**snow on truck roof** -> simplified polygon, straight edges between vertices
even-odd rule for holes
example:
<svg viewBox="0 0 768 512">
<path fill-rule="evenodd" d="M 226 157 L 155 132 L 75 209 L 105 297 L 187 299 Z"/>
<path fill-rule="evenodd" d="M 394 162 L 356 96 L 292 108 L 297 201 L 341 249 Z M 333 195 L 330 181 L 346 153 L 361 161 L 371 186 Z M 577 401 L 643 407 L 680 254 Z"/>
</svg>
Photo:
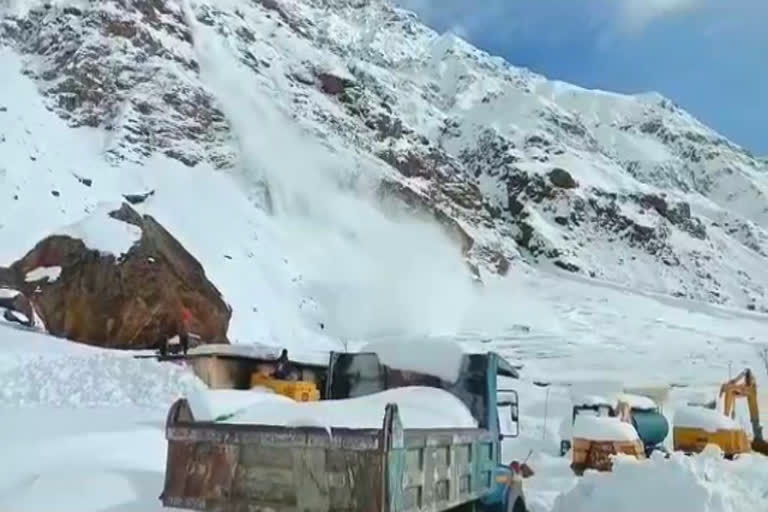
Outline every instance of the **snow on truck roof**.
<svg viewBox="0 0 768 512">
<path fill-rule="evenodd" d="M 639 439 L 637 432 L 631 424 L 622 421 L 616 417 L 604 417 L 584 415 L 577 415 L 573 428 L 573 437 L 586 439 L 601 442 L 606 441 L 635 441 Z"/>
<path fill-rule="evenodd" d="M 719 430 L 738 430 L 742 428 L 732 419 L 726 416 L 720 411 L 699 406 L 680 406 L 675 412 L 673 423 L 676 427 L 701 429 L 710 432 L 716 432 Z"/>
<path fill-rule="evenodd" d="M 271 346 L 256 344 L 203 344 L 188 350 L 189 356 L 200 356 L 204 355 L 237 357 L 268 360 L 275 359 L 279 357 L 282 347 L 278 346 Z M 299 351 L 289 350 L 289 357 L 292 362 L 315 366 L 328 366 L 329 354 L 327 351 L 319 351 L 303 350 Z"/>
</svg>

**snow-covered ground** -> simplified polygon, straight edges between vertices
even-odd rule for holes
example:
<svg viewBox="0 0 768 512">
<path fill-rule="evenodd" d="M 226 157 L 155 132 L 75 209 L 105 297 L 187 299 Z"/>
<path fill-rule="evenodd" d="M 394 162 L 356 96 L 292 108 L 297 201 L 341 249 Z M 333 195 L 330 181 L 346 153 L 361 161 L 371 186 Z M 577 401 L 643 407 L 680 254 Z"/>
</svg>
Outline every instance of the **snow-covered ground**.
<svg viewBox="0 0 768 512">
<path fill-rule="evenodd" d="M 688 401 L 714 399 L 720 382 L 749 365 L 756 373 L 759 384 L 768 384 L 768 377 L 756 353 L 768 320 L 756 315 L 576 281 L 565 276 L 542 275 L 492 287 L 488 296 L 467 312 L 469 326 L 459 340 L 498 351 L 523 368 L 519 382 L 506 379 L 501 384 L 519 389 L 521 402 L 521 437 L 504 441 L 504 458 L 527 460 L 537 474 L 526 481 L 526 493 L 532 512 L 565 512 L 596 509 L 626 512 L 649 509 L 674 512 L 680 503 L 693 504 L 695 512 L 762 512 L 768 507 L 768 458 L 755 455 L 730 463 L 710 454 L 636 463 L 622 460 L 613 474 L 589 474 L 578 480 L 570 471 L 567 458 L 558 457 L 560 421 L 569 413 L 571 388 L 599 381 L 627 386 L 674 385 L 663 408 L 671 422 L 676 407 Z M 174 399 L 202 385 L 183 366 L 133 358 L 131 354 L 78 345 L 6 325 L 0 325 L 0 448 L 7 468 L 0 476 L 0 509 L 17 511 L 48 510 L 80 512 L 101 511 L 133 512 L 158 510 L 165 462 L 165 443 L 162 429 L 167 409 Z M 490 325 L 490 317 L 503 318 L 509 330 L 483 331 L 471 325 Z M 748 427 L 746 411 L 742 408 L 736 421 Z"/>
</svg>

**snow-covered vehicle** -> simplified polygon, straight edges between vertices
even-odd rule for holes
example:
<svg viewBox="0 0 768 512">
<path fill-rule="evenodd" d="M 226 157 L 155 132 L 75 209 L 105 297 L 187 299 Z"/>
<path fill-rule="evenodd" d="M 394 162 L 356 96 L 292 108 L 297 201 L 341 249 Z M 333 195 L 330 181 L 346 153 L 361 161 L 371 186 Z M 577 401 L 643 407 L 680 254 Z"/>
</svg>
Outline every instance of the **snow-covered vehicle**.
<svg viewBox="0 0 768 512">
<path fill-rule="evenodd" d="M 165 483 L 161 499 L 165 506 L 207 511 L 300 510 L 304 512 L 359 511 L 404 512 L 458 510 L 497 512 L 522 512 L 526 510 L 519 464 L 501 464 L 501 439 L 518 435 L 501 433 L 498 411 L 507 409 L 513 430 L 517 430 L 518 400 L 516 391 L 497 388 L 497 376 L 518 378 L 517 370 L 496 353 L 462 353 L 453 379 L 400 364 L 376 352 L 357 353 L 332 353 L 321 402 L 275 404 L 286 397 L 275 397 L 271 403 L 256 403 L 253 411 L 230 415 L 225 421 L 197 420 L 188 400 L 180 398 L 169 410 L 166 428 L 168 447 Z M 437 412 L 431 415 L 438 419 L 443 406 L 419 401 L 411 404 L 392 398 L 392 393 L 417 393 L 428 390 L 458 403 L 472 421 L 458 426 L 438 422 L 438 428 L 427 428 L 423 409 Z M 360 414 L 360 402 L 382 396 L 386 398 L 375 417 L 376 425 L 340 415 L 339 410 L 351 416 Z M 283 405 L 306 416 L 277 417 Z M 343 421 L 327 420 L 331 410 Z M 414 414 L 421 417 L 416 428 L 412 427 Z M 258 391 L 226 391 L 230 393 L 258 393 Z M 266 415 L 275 421 L 260 421 Z"/>
<path fill-rule="evenodd" d="M 573 406 L 572 415 L 563 419 L 559 429 L 560 439 L 560 455 L 565 456 L 572 447 L 573 428 L 578 416 L 592 416 L 600 418 L 611 418 L 620 416 L 622 405 L 626 407 L 628 416 L 627 421 L 634 428 L 642 443 L 646 456 L 655 450 L 665 451 L 662 444 L 669 432 L 669 424 L 659 407 L 651 398 L 641 395 L 626 393 L 620 393 L 610 398 L 596 395 L 572 396 Z"/>
</svg>

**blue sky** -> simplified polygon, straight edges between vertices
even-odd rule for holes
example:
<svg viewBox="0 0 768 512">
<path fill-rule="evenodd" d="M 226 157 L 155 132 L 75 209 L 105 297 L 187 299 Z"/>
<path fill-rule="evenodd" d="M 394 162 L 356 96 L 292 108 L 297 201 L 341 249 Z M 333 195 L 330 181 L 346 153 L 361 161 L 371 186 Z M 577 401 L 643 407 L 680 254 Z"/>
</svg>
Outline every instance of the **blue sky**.
<svg viewBox="0 0 768 512">
<path fill-rule="evenodd" d="M 550 77 L 578 84 L 585 87 L 624 92 L 658 91 L 733 141 L 760 155 L 768 155 L 768 0 L 396 0 L 402 5 L 419 13 L 424 21 L 440 32 L 451 30 L 490 53 L 504 57 L 515 65 L 524 66 Z"/>
</svg>

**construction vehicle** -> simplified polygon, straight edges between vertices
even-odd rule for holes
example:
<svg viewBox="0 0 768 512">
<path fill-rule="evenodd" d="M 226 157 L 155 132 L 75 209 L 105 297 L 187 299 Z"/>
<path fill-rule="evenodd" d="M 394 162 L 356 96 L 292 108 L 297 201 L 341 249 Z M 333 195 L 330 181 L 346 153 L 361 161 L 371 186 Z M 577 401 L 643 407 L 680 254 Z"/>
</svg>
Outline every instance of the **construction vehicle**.
<svg viewBox="0 0 768 512">
<path fill-rule="evenodd" d="M 314 381 L 294 380 L 285 380 L 273 378 L 267 374 L 260 372 L 255 372 L 252 376 L 251 383 L 251 387 L 262 387 L 270 389 L 274 392 L 290 398 L 294 400 L 303 402 L 320 400 L 320 393 L 317 385 Z"/>
<path fill-rule="evenodd" d="M 619 454 L 630 455 L 642 460 L 646 457 L 643 445 L 636 431 L 629 423 L 628 409 L 625 415 L 617 416 L 600 417 L 578 416 L 574 425 L 571 469 L 579 476 L 587 469 L 594 469 L 600 471 L 611 471 L 613 466 L 612 456 Z"/>
<path fill-rule="evenodd" d="M 616 402 L 597 396 L 589 396 L 580 398 L 572 408 L 572 415 L 568 421 L 568 425 L 561 425 L 561 435 L 560 452 L 563 457 L 572 448 L 571 431 L 578 415 L 586 414 L 599 417 L 619 418 L 624 422 L 631 424 L 634 428 L 641 442 L 644 456 L 649 456 L 654 451 L 666 451 L 662 444 L 669 432 L 669 423 L 658 405 L 648 397 L 623 393 L 618 396 Z M 578 455 L 574 446 L 574 463 L 582 464 L 581 458 L 585 449 L 582 447 Z M 635 454 L 634 444 L 622 448 L 622 453 Z"/>
<path fill-rule="evenodd" d="M 508 465 L 501 464 L 501 440 L 518 435 L 518 397 L 515 389 L 498 389 L 497 376 L 519 378 L 516 370 L 496 353 L 465 353 L 457 381 L 450 383 L 437 376 L 382 364 L 378 353 L 331 353 L 321 400 L 339 400 L 358 397 L 400 387 L 425 386 L 446 390 L 463 402 L 478 424 L 477 428 L 410 429 L 402 427 L 397 404 L 386 405 L 381 428 L 368 429 L 293 427 L 196 421 L 186 399 L 175 401 L 167 415 L 166 434 L 168 449 L 164 489 L 160 497 L 164 506 L 206 511 L 231 511 L 262 510 L 316 512 L 344 511 L 401 512 L 468 510 L 479 512 L 525 512 L 526 508 L 522 487 L 523 470 L 517 460 Z M 507 408 L 513 433 L 501 434 L 499 410 Z"/>
<path fill-rule="evenodd" d="M 705 421 L 698 423 L 694 421 L 684 421 L 679 424 L 676 419 L 674 430 L 673 439 L 674 449 L 688 453 L 700 453 L 709 443 L 719 446 L 727 458 L 732 458 L 736 455 L 753 451 L 768 455 L 768 443 L 764 440 L 760 423 L 757 395 L 757 384 L 754 375 L 750 369 L 745 369 L 740 374 L 724 383 L 720 389 L 719 396 L 723 403 L 723 417 L 734 420 L 736 398 L 746 398 L 748 405 L 753 435 L 751 444 L 745 430 L 734 422 L 726 423 L 713 427 L 714 422 L 710 421 L 701 413 L 708 410 L 714 411 L 716 405 L 714 401 L 698 415 Z M 693 406 L 695 412 L 697 406 Z"/>
</svg>

